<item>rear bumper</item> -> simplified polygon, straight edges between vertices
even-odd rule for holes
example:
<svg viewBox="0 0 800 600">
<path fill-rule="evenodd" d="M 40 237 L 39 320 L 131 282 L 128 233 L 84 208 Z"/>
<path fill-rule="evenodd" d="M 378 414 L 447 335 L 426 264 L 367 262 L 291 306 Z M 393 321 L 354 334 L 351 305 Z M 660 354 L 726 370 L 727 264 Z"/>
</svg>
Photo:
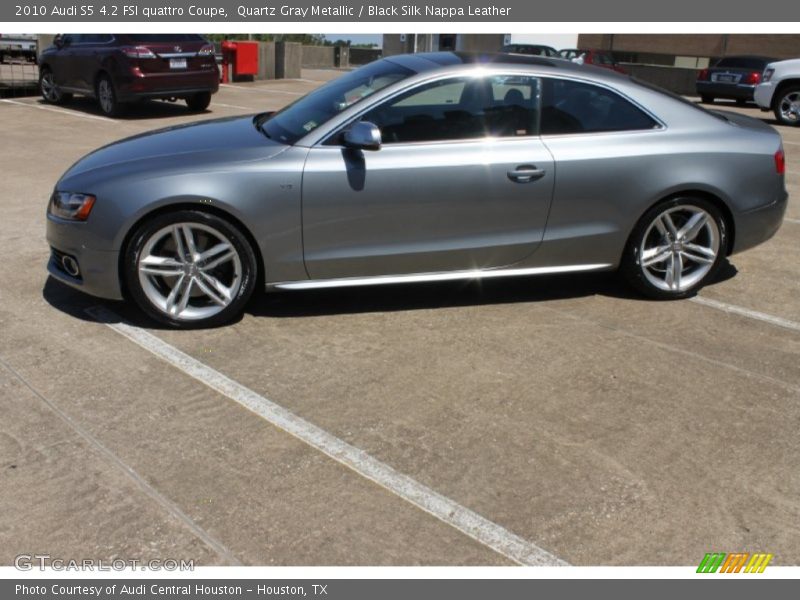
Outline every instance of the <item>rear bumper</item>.
<svg viewBox="0 0 800 600">
<path fill-rule="evenodd" d="M 117 93 L 119 101 L 128 101 L 143 98 L 185 97 L 198 93 L 216 93 L 219 88 L 219 71 L 215 68 L 199 71 L 154 73 L 125 76 L 117 80 Z"/>
<path fill-rule="evenodd" d="M 749 249 L 770 239 L 778 230 L 782 223 L 788 200 L 788 194 L 784 189 L 775 201 L 768 205 L 735 215 L 735 230 L 734 245 L 732 253 L 736 253 Z"/>
<path fill-rule="evenodd" d="M 85 223 L 71 223 L 48 216 L 46 238 L 52 250 L 47 266 L 48 273 L 56 279 L 74 288 L 91 295 L 103 298 L 119 300 L 123 298 L 119 276 L 119 253 L 115 251 L 100 251 L 87 248 L 82 242 L 85 237 L 82 230 Z M 67 255 L 75 259 L 81 272 L 76 276 L 69 275 L 60 262 L 61 255 Z"/>
<path fill-rule="evenodd" d="M 710 96 L 720 98 L 725 98 L 749 100 L 753 100 L 756 86 L 752 85 L 736 84 L 728 84 L 715 82 L 701 81 L 696 81 L 696 91 L 700 95 Z"/>
</svg>

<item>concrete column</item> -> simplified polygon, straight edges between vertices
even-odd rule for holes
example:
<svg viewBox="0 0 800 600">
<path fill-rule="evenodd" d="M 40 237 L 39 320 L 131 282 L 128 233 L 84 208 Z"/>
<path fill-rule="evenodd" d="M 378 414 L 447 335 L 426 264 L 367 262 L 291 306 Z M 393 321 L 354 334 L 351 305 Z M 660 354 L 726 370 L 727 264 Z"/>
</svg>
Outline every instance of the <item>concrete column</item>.
<svg viewBox="0 0 800 600">
<path fill-rule="evenodd" d="M 277 42 L 275 45 L 275 78 L 280 79 L 287 78 L 296 79 L 301 77 L 302 61 L 302 44 L 294 42 Z"/>
</svg>

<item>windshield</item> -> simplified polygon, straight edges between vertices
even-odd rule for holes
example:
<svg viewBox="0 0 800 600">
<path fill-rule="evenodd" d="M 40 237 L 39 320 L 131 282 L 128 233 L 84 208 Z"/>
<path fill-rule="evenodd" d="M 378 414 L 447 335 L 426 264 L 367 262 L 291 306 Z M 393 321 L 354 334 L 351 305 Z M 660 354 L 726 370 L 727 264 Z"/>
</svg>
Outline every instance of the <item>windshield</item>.
<svg viewBox="0 0 800 600">
<path fill-rule="evenodd" d="M 270 138 L 285 144 L 293 144 L 304 136 L 329 120 L 342 111 L 380 90 L 413 74 L 411 70 L 385 60 L 375 62 L 356 70 L 328 83 L 270 116 L 266 120 L 259 122 L 260 129 Z"/>
</svg>

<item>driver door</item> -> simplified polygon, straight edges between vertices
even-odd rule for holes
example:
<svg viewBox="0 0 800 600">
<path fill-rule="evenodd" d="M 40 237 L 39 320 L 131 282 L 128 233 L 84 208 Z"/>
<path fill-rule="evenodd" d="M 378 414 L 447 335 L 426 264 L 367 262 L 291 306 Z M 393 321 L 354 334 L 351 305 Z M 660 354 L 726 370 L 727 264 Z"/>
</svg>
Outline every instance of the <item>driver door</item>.
<svg viewBox="0 0 800 600">
<path fill-rule="evenodd" d="M 539 79 L 527 76 L 450 77 L 425 84 L 391 98 L 360 116 L 360 120 L 376 123 L 382 132 L 383 145 L 377 152 L 344 148 L 340 134 L 311 149 L 303 171 L 302 203 L 305 266 L 311 279 L 319 279 L 494 269 L 511 265 L 529 256 L 541 242 L 553 192 L 554 172 L 552 156 L 538 137 Z"/>
</svg>

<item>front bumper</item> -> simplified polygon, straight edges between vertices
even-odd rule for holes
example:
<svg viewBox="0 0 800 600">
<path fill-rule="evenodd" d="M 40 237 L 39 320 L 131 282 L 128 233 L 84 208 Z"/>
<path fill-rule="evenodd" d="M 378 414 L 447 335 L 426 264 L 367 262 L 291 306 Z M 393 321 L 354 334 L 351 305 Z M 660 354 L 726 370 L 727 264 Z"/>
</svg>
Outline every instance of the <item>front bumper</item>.
<svg viewBox="0 0 800 600">
<path fill-rule="evenodd" d="M 696 81 L 696 87 L 697 93 L 702 96 L 709 96 L 717 98 L 725 98 L 747 100 L 753 100 L 755 85 L 750 85 L 700 81 Z"/>
<path fill-rule="evenodd" d="M 47 220 L 46 236 L 52 250 L 47 267 L 48 273 L 56 279 L 76 289 L 97 297 L 118 300 L 123 299 L 119 274 L 119 253 L 115 251 L 95 250 L 86 247 L 83 242 L 84 238 L 83 229 L 86 223 L 64 221 L 48 215 Z M 60 259 L 63 254 L 69 255 L 76 260 L 80 270 L 78 276 L 69 275 L 62 265 Z"/>
<path fill-rule="evenodd" d="M 781 226 L 788 201 L 788 194 L 784 189 L 775 201 L 768 205 L 760 207 L 735 215 L 735 230 L 734 245 L 732 253 L 737 253 L 749 249 L 770 239 L 778 230 Z"/>
<path fill-rule="evenodd" d="M 774 93 L 775 87 L 772 81 L 759 84 L 756 88 L 754 94 L 754 99 L 757 105 L 763 110 L 770 110 L 772 107 L 772 100 Z"/>
</svg>

